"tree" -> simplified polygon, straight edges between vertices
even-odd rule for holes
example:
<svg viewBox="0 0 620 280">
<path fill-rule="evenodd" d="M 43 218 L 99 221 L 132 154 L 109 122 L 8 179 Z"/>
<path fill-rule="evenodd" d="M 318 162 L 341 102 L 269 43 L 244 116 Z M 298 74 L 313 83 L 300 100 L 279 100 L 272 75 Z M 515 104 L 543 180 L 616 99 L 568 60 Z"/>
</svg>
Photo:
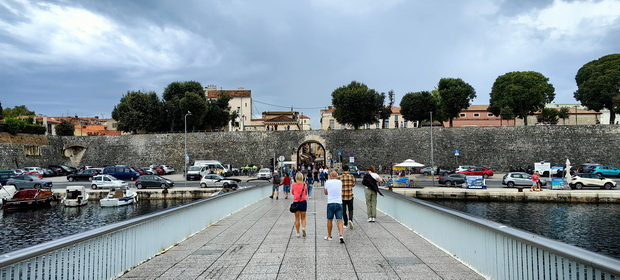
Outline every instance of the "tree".
<svg viewBox="0 0 620 280">
<path fill-rule="evenodd" d="M 559 118 L 563 120 L 563 124 L 565 125 L 566 119 L 570 118 L 569 117 L 569 108 L 565 107 L 561 107 L 559 110 L 557 115 L 558 117 Z"/>
<path fill-rule="evenodd" d="M 63 136 L 73 136 L 74 134 L 75 129 L 74 125 L 70 122 L 66 120 L 62 120 L 59 124 L 55 126 L 55 129 L 56 135 Z"/>
<path fill-rule="evenodd" d="M 173 82 L 166 87 L 162 95 L 164 104 L 165 118 L 168 122 L 168 128 L 172 131 L 184 130 L 184 118 L 187 111 L 191 111 L 181 106 L 181 99 L 185 98 L 187 93 L 195 93 L 202 97 L 206 101 L 205 91 L 200 83 L 193 81 L 187 81 L 185 82 Z M 187 105 L 189 103 L 186 102 L 183 104 Z M 192 115 L 195 113 L 192 110 Z"/>
<path fill-rule="evenodd" d="M 530 71 L 524 72 L 510 72 L 498 77 L 494 83 L 490 95 L 490 105 L 488 110 L 496 116 L 500 116 L 502 113 L 506 114 L 505 110 L 510 111 L 516 117 L 524 119 L 524 123 L 527 127 L 527 116 L 544 109 L 545 104 L 552 102 L 555 96 L 553 85 L 548 82 L 548 78 L 537 72 Z"/>
<path fill-rule="evenodd" d="M 394 103 L 394 94 L 393 90 L 390 90 L 387 95 L 389 101 L 387 106 L 382 106 L 382 107 L 379 111 L 379 119 L 381 119 L 382 127 L 383 129 L 387 128 L 385 126 L 385 120 L 389 119 L 392 113 L 392 107 Z M 381 98 L 385 101 L 386 94 L 385 93 L 381 93 Z"/>
<path fill-rule="evenodd" d="M 405 94 L 400 103 L 401 110 L 401 114 L 403 118 L 409 121 L 416 121 L 421 122 L 425 120 L 430 120 L 430 112 L 436 113 L 438 110 L 438 104 L 437 99 L 433 96 L 431 92 L 426 91 L 417 92 L 409 93 Z"/>
<path fill-rule="evenodd" d="M 590 110 L 600 111 L 605 108 L 610 110 L 610 124 L 615 124 L 615 115 L 620 106 L 619 100 L 620 90 L 620 54 L 611 54 L 587 63 L 579 69 L 575 78 L 578 88 L 574 95 L 575 99 L 579 101 Z"/>
<path fill-rule="evenodd" d="M 444 117 L 449 118 L 449 126 L 453 128 L 453 119 L 459 117 L 461 111 L 469 107 L 472 100 L 476 98 L 476 93 L 473 87 L 459 78 L 441 78 L 438 84 L 438 88 L 440 99 L 440 107 L 442 110 Z"/>
<path fill-rule="evenodd" d="M 3 109 L 1 103 L 0 104 L 0 120 L 4 119 L 3 113 Z"/>
<path fill-rule="evenodd" d="M 2 114 L 4 118 L 17 118 L 23 116 L 34 116 L 36 115 L 34 111 L 29 111 L 25 105 L 19 105 L 21 106 L 16 106 L 13 108 L 8 108 L 4 109 Z"/>
<path fill-rule="evenodd" d="M 543 108 L 541 112 L 537 115 L 537 120 L 539 123 L 550 124 L 557 124 L 559 120 L 558 114 L 558 110 L 557 110 L 553 108 Z"/>
<path fill-rule="evenodd" d="M 139 131 L 152 132 L 159 131 L 164 120 L 162 117 L 163 109 L 163 105 L 154 91 L 144 93 L 140 91 L 131 91 L 122 97 L 119 104 L 115 106 L 112 112 L 112 117 L 119 122 L 119 130 L 135 133 Z"/>
<path fill-rule="evenodd" d="M 204 121 L 207 129 L 213 129 L 223 127 L 227 125 L 230 120 L 231 116 L 229 102 L 232 97 L 227 94 L 221 93 L 217 99 L 209 100 L 206 106 L 205 120 Z"/>
<path fill-rule="evenodd" d="M 378 114 L 383 106 L 384 101 L 378 93 L 373 89 L 369 89 L 365 84 L 353 81 L 348 85 L 338 88 L 332 92 L 332 104 L 335 108 L 333 115 L 336 120 L 342 124 L 349 125 L 356 129 L 366 124 L 372 124 L 378 122 Z"/>
</svg>

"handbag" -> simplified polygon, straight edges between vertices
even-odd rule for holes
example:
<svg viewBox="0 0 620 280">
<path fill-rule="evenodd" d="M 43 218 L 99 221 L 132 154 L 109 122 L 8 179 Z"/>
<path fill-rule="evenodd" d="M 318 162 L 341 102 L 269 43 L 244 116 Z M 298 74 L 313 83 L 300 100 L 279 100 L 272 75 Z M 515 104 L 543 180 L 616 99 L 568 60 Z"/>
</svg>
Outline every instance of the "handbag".
<svg viewBox="0 0 620 280">
<path fill-rule="evenodd" d="M 291 213 L 294 213 L 298 211 L 298 202 L 292 202 L 289 209 Z M 304 184 L 302 190 L 302 191 L 299 196 L 298 200 L 301 200 L 301 198 L 305 189 L 306 184 Z"/>
</svg>

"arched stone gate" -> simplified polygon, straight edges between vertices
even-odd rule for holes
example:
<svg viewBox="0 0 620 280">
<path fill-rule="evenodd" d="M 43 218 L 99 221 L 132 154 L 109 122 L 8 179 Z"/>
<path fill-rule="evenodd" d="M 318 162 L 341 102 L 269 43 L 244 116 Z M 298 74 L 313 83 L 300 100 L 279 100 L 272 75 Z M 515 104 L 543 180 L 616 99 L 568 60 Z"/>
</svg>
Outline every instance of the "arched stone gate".
<svg viewBox="0 0 620 280">
<path fill-rule="evenodd" d="M 296 162 L 298 167 L 303 165 L 308 166 L 327 166 L 331 159 L 331 155 L 325 147 L 325 140 L 320 137 L 313 135 L 308 135 L 304 140 L 298 147 L 296 153 L 291 156 L 291 160 Z"/>
</svg>

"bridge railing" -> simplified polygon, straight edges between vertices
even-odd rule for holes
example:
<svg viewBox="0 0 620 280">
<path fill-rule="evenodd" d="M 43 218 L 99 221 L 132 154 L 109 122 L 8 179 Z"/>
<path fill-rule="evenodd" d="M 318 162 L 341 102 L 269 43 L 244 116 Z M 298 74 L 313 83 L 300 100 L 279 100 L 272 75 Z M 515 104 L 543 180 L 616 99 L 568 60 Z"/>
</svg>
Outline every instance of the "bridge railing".
<svg viewBox="0 0 620 280">
<path fill-rule="evenodd" d="M 620 279 L 620 261 L 564 243 L 490 221 L 472 216 L 424 201 L 384 190 L 384 196 L 378 198 L 377 208 L 393 218 L 479 273 L 491 279 Z M 365 200 L 364 187 L 357 186 L 354 191 L 357 199 Z"/>
<path fill-rule="evenodd" d="M 269 195 L 271 190 L 271 184 L 263 186 L 258 186 L 220 195 L 190 203 L 185 205 L 121 222 L 2 255 L 0 255 L 0 279 L 111 279 L 149 259 L 222 219 Z"/>
</svg>

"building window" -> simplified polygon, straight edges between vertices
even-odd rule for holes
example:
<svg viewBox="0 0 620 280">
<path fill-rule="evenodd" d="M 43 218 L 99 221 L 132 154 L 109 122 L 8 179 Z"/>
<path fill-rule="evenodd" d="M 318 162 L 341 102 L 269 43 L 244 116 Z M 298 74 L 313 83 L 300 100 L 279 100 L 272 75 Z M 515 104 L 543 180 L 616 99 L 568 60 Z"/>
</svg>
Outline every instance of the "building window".
<svg viewBox="0 0 620 280">
<path fill-rule="evenodd" d="M 329 122 L 329 127 L 333 129 L 335 129 L 335 126 L 334 121 L 332 118 Z"/>
<path fill-rule="evenodd" d="M 493 117 L 494 116 L 493 113 L 488 113 L 487 116 L 489 117 Z"/>
<path fill-rule="evenodd" d="M 464 117 L 467 115 L 465 113 L 461 113 L 460 112 L 459 117 Z"/>
<path fill-rule="evenodd" d="M 478 113 L 474 113 L 473 116 L 476 117 L 480 117 L 480 114 Z"/>
<path fill-rule="evenodd" d="M 408 121 L 405 119 L 403 123 L 403 128 L 407 128 Z"/>
</svg>

